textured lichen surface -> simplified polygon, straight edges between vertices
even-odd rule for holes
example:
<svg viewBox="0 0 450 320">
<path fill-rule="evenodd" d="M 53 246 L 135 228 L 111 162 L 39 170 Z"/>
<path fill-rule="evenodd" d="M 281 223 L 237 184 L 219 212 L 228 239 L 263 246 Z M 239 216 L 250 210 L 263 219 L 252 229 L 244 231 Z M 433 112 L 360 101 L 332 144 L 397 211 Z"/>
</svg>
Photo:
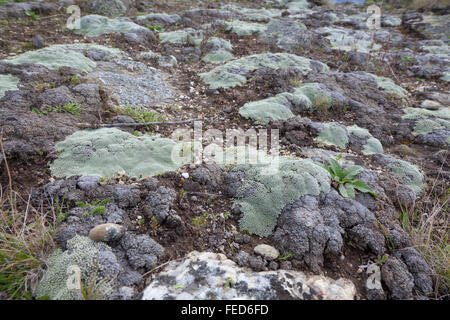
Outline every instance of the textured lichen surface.
<svg viewBox="0 0 450 320">
<path fill-rule="evenodd" d="M 86 237 L 76 235 L 67 242 L 67 250 L 63 252 L 62 250 L 58 249 L 48 257 L 48 268 L 38 285 L 36 292 L 36 298 L 46 297 L 51 300 L 78 300 L 82 298 L 78 289 L 74 288 L 69 288 L 68 282 L 77 284 L 77 282 L 68 281 L 70 276 L 76 279 L 75 268 L 78 268 L 80 272 L 80 280 L 88 284 L 90 280 L 94 281 L 92 275 L 99 273 L 98 258 L 99 251 L 101 244 L 92 241 Z"/>
<path fill-rule="evenodd" d="M 246 230 L 250 233 L 265 237 L 271 235 L 276 225 L 278 217 L 282 210 L 285 206 L 294 202 L 304 195 L 318 195 L 322 192 L 326 193 L 330 191 L 330 180 L 328 172 L 322 168 L 316 165 L 310 159 L 289 159 L 279 157 L 279 163 L 278 170 L 268 169 L 270 165 L 249 165 L 245 170 L 245 177 L 243 185 L 238 189 L 234 206 L 239 206 L 243 214 L 239 224 L 241 230 Z"/>
<path fill-rule="evenodd" d="M 323 143 L 337 146 L 340 148 L 345 149 L 349 141 L 348 136 L 348 132 L 347 134 L 346 128 L 336 123 L 326 123 L 316 139 L 318 141 Z"/>
<path fill-rule="evenodd" d="M 266 53 L 262 54 L 257 54 L 245 57 L 229 62 L 226 64 L 215 68 L 208 72 L 200 74 L 201 79 L 212 88 L 228 88 L 242 85 L 247 82 L 247 75 L 252 71 L 262 68 L 278 69 L 291 68 L 295 69 L 304 75 L 305 75 L 312 71 L 311 62 L 312 60 L 292 54 L 282 53 Z M 328 66 L 320 62 L 315 61 L 316 66 L 319 67 L 321 72 L 326 72 L 329 70 Z"/>
<path fill-rule="evenodd" d="M 425 185 L 424 182 L 424 177 L 422 172 L 414 165 L 408 162 L 398 159 L 393 160 L 395 161 L 390 162 L 387 166 L 388 170 L 393 174 L 399 178 L 406 185 L 412 189 L 415 193 L 419 195 L 423 193 Z"/>
<path fill-rule="evenodd" d="M 59 152 L 59 156 L 50 166 L 52 174 L 57 177 L 67 177 L 75 175 L 95 175 L 105 177 L 113 176 L 124 170 L 126 175 L 130 177 L 143 178 L 179 168 L 182 164 L 172 159 L 172 151 L 176 144 L 172 139 L 155 137 L 145 135 L 138 137 L 114 128 L 102 128 L 102 129 L 78 131 L 56 145 L 55 149 Z"/>
<path fill-rule="evenodd" d="M 29 51 L 10 59 L 4 61 L 15 64 L 31 63 L 43 65 L 50 69 L 56 70 L 64 66 L 71 67 L 83 72 L 90 72 L 96 67 L 97 63 L 83 55 L 86 50 L 94 50 L 103 52 L 111 59 L 124 57 L 125 55 L 121 50 L 93 44 L 72 44 L 68 45 L 54 45 L 37 50 Z"/>
<path fill-rule="evenodd" d="M 80 20 L 80 24 L 81 28 L 77 29 L 74 29 L 74 33 L 90 37 L 95 37 L 107 34 L 114 33 L 131 32 L 141 30 L 146 28 L 136 24 L 128 18 L 117 18 L 111 19 L 103 16 L 97 15 L 89 15 L 83 16 Z"/>
<path fill-rule="evenodd" d="M 18 90 L 17 86 L 20 81 L 18 78 L 12 75 L 4 75 L 0 74 L 0 99 L 4 96 L 6 91 Z"/>
</svg>

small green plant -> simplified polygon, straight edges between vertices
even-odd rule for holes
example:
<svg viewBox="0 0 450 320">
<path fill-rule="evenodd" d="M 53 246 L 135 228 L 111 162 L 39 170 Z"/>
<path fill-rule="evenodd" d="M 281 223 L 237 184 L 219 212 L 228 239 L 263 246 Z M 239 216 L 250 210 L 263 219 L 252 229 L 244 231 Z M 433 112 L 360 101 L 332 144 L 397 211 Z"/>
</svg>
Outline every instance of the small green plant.
<svg viewBox="0 0 450 320">
<path fill-rule="evenodd" d="M 163 30 L 164 29 L 160 26 L 155 26 L 148 24 L 147 23 L 147 27 L 151 30 L 158 32 L 162 32 Z"/>
<path fill-rule="evenodd" d="M 25 10 L 25 14 L 29 17 L 33 19 L 35 19 L 39 18 L 39 15 L 35 14 L 33 11 Z"/>
<path fill-rule="evenodd" d="M 290 252 L 289 253 L 280 255 L 277 259 L 277 261 L 281 263 L 282 262 L 286 261 L 294 255 Z"/>
<path fill-rule="evenodd" d="M 33 112 L 39 115 L 46 115 L 51 112 L 65 113 L 69 113 L 73 115 L 80 116 L 82 109 L 77 103 L 73 102 L 72 102 L 62 106 L 55 106 L 57 107 L 50 106 L 46 107 L 42 110 L 40 110 L 36 108 L 32 108 L 32 112 Z"/>
<path fill-rule="evenodd" d="M 83 215 L 87 216 L 91 214 L 96 215 L 106 214 L 106 209 L 105 205 L 110 202 L 110 198 L 107 198 L 103 200 L 98 200 L 91 203 L 78 202 L 74 202 L 76 206 L 82 208 L 87 208 L 94 207 L 89 211 L 85 211 Z"/>
<path fill-rule="evenodd" d="M 174 288 L 177 289 L 183 289 L 184 287 L 184 285 L 175 285 Z"/>
<path fill-rule="evenodd" d="M 132 118 L 136 121 L 140 123 L 146 123 L 164 121 L 165 117 L 162 115 L 158 115 L 155 111 L 149 110 L 143 107 L 135 107 L 127 105 L 121 107 L 117 107 L 115 110 L 118 114 L 130 116 Z"/>
<path fill-rule="evenodd" d="M 332 102 L 330 97 L 323 95 L 316 94 L 313 98 L 313 104 L 314 110 L 317 110 L 323 113 L 326 113 Z"/>
<path fill-rule="evenodd" d="M 375 261 L 377 264 L 381 266 L 382 265 L 387 261 L 388 257 L 388 255 L 383 255 L 383 257 L 379 259 L 376 259 Z"/>
<path fill-rule="evenodd" d="M 208 212 L 205 212 L 202 216 L 193 218 L 192 221 L 192 226 L 196 228 L 200 226 L 204 227 L 204 229 L 207 225 L 207 221 L 209 214 Z"/>
<path fill-rule="evenodd" d="M 77 75 L 73 75 L 70 79 L 70 83 L 74 85 L 78 85 L 81 81 L 79 77 Z"/>
<path fill-rule="evenodd" d="M 378 197 L 369 186 L 363 181 L 354 179 L 357 175 L 363 171 L 363 168 L 359 166 L 350 166 L 343 169 L 335 159 L 330 158 L 328 161 L 329 165 L 318 163 L 316 163 L 329 172 L 332 180 L 337 184 L 337 188 L 339 192 L 343 197 L 352 199 L 355 198 L 355 189 L 359 191 L 364 193 L 368 193 L 374 197 Z"/>
<path fill-rule="evenodd" d="M 157 220 L 155 216 L 152 216 L 150 220 L 150 227 L 152 230 L 156 230 L 158 228 L 158 224 Z"/>
<path fill-rule="evenodd" d="M 225 283 L 224 286 L 225 289 L 230 289 L 232 287 L 233 283 L 233 282 L 232 278 L 228 278 Z"/>
</svg>

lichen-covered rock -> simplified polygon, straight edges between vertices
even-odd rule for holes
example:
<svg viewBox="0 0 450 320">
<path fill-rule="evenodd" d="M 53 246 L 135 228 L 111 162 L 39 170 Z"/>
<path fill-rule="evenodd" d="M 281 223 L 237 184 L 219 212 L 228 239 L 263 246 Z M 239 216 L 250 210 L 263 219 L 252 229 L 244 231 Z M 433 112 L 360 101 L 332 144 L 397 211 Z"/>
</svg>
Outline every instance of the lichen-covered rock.
<svg viewBox="0 0 450 320">
<path fill-rule="evenodd" d="M 408 270 L 407 266 L 400 260 L 394 257 L 389 257 L 385 263 L 381 268 L 382 280 L 389 290 L 392 299 L 412 299 L 413 294 L 412 291 L 414 287 L 414 278 Z"/>
<path fill-rule="evenodd" d="M 274 299 L 295 299 L 352 300 L 357 292 L 352 282 L 343 278 L 335 280 L 322 276 L 307 276 L 301 272 L 281 270 L 276 271 L 254 272 L 239 267 L 232 261 L 227 259 L 225 255 L 208 252 L 201 253 L 194 251 L 187 255 L 184 260 L 171 262 L 164 271 L 157 275 L 143 293 L 142 300 L 179 299 L 217 299 L 221 300 L 238 299 L 259 299 L 263 300 Z"/>
<path fill-rule="evenodd" d="M 144 211 L 150 219 L 153 215 L 159 223 L 161 223 L 166 220 L 169 214 L 172 204 L 176 197 L 176 192 L 169 188 L 162 186 L 155 191 L 150 191 L 146 200 L 145 199 Z"/>
<path fill-rule="evenodd" d="M 172 152 L 176 143 L 170 139 L 164 138 L 157 138 L 148 136 L 137 137 L 129 133 L 124 132 L 115 128 L 102 128 L 102 129 L 78 131 L 56 145 L 55 148 L 61 154 L 50 166 L 53 175 L 57 177 L 67 177 L 75 175 L 95 175 L 105 177 L 110 177 L 120 172 L 124 171 L 129 177 L 136 177 L 140 179 L 154 175 L 162 172 L 174 170 L 183 165 L 172 159 Z"/>
<path fill-rule="evenodd" d="M 70 44 L 68 45 L 54 45 L 37 50 L 27 52 L 3 61 L 14 64 L 19 64 L 30 63 L 43 65 L 50 69 L 56 70 L 63 66 L 71 67 L 83 72 L 90 72 L 97 66 L 96 62 L 89 58 L 90 54 L 96 52 L 102 53 L 102 60 L 107 60 L 121 58 L 127 56 L 121 50 L 93 44 Z"/>
<path fill-rule="evenodd" d="M 212 88 L 228 88 L 242 85 L 247 82 L 247 75 L 252 71 L 263 68 L 277 69 L 290 68 L 297 70 L 300 74 L 305 75 L 311 72 L 327 72 L 329 69 L 327 65 L 318 61 L 312 60 L 292 54 L 282 53 L 263 53 L 249 56 L 234 60 L 222 66 L 217 67 L 208 72 L 200 74 L 200 76 L 206 84 L 207 84 Z"/>
<path fill-rule="evenodd" d="M 219 63 L 226 62 L 233 59 L 232 48 L 231 43 L 227 40 L 215 37 L 212 37 L 207 40 L 203 49 L 203 52 L 206 53 L 202 58 L 203 62 L 215 63 Z"/>
<path fill-rule="evenodd" d="M 194 46 L 199 46 L 201 42 L 202 42 L 204 38 L 204 34 L 202 30 L 197 30 L 190 28 L 185 28 L 185 29 L 168 32 L 159 32 L 159 38 L 162 43 L 168 43 L 181 45 L 188 44 Z"/>
<path fill-rule="evenodd" d="M 446 147 L 450 146 L 450 113 L 449 109 L 444 107 L 437 110 L 429 110 L 421 108 L 408 108 L 404 109 L 404 113 L 402 119 L 413 124 L 412 134 L 417 142 L 438 147 Z"/>
<path fill-rule="evenodd" d="M 261 256 L 267 260 L 273 260 L 277 259 L 279 255 L 279 251 L 275 248 L 271 246 L 263 244 L 259 245 L 257 245 L 254 249 L 255 254 L 257 254 Z"/>
<path fill-rule="evenodd" d="M 308 31 L 305 25 L 295 20 L 286 18 L 284 19 L 272 19 L 266 26 L 266 30 L 260 35 L 260 39 L 274 44 L 280 48 L 292 52 L 296 52 L 308 49 L 317 41 L 316 36 L 310 31 Z"/>
<path fill-rule="evenodd" d="M 124 250 L 126 252 L 126 256 L 129 263 L 134 269 L 138 269 L 142 268 L 147 270 L 153 267 L 157 264 L 158 260 L 164 253 L 164 248 L 148 236 L 144 234 L 140 235 L 136 235 L 126 231 L 120 242 L 121 246 Z"/>
<path fill-rule="evenodd" d="M 372 51 L 376 51 L 380 49 L 381 45 L 374 43 L 370 34 L 369 34 L 364 31 L 356 30 L 340 27 L 322 27 L 324 28 L 319 28 L 313 31 L 320 35 L 327 38 L 330 42 L 332 48 L 344 51 L 356 51 L 368 53 Z"/>
<path fill-rule="evenodd" d="M 17 84 L 18 85 L 20 81 L 20 79 L 12 75 L 4 75 L 0 74 L 0 99 L 4 97 L 6 91 L 9 91 L 18 90 Z"/>
<path fill-rule="evenodd" d="M 48 268 L 38 285 L 35 296 L 38 298 L 46 297 L 52 300 L 82 300 L 82 295 L 80 289 L 75 285 L 89 285 L 89 283 L 103 284 L 98 287 L 99 292 L 102 292 L 103 298 L 108 298 L 112 290 L 113 281 L 120 271 L 120 267 L 110 249 L 107 245 L 93 242 L 88 237 L 76 236 L 67 242 L 67 251 L 56 250 L 49 258 Z M 76 268 L 79 268 L 79 279 L 77 279 L 77 275 Z M 68 286 L 68 283 L 73 283 L 74 287 Z M 110 259 L 104 259 L 107 255 Z"/>
<path fill-rule="evenodd" d="M 270 173 L 269 166 L 265 165 L 259 165 L 251 166 L 245 169 L 245 176 L 242 186 L 238 189 L 235 197 L 234 206 L 239 208 L 243 215 L 239 223 L 241 230 L 246 230 L 250 233 L 265 237 L 270 235 L 277 223 L 278 217 L 282 210 L 285 206 L 294 202 L 304 195 L 318 195 L 322 192 L 328 192 L 330 188 L 329 174 L 323 169 L 315 164 L 311 161 L 302 159 L 294 160 L 280 158 L 278 169 Z"/>
<path fill-rule="evenodd" d="M 120 0 L 95 0 L 90 3 L 90 7 L 92 11 L 93 12 L 99 14 L 110 16 L 115 16 L 122 15 L 126 13 L 127 9 L 126 5 Z"/>
<path fill-rule="evenodd" d="M 284 120 L 294 117 L 294 112 L 311 111 L 319 107 L 325 109 L 329 108 L 332 103 L 332 96 L 324 86 L 318 83 L 307 83 L 299 87 L 295 87 L 293 93 L 285 92 L 269 98 L 244 104 L 239 110 L 239 114 L 243 117 L 252 119 L 261 124 L 266 124 L 271 121 Z"/>
<path fill-rule="evenodd" d="M 389 172 L 399 179 L 403 183 L 411 189 L 418 195 L 422 194 L 424 190 L 425 186 L 424 181 L 424 176 L 422 172 L 414 165 L 406 161 L 394 158 L 393 156 L 381 154 L 376 154 L 372 156 L 375 161 L 386 168 Z"/>
<path fill-rule="evenodd" d="M 433 285 L 432 272 L 429 266 L 425 260 L 421 255 L 415 248 L 411 247 L 407 247 L 397 251 L 393 254 L 400 259 L 407 265 L 409 271 L 413 276 L 414 280 L 415 288 L 424 295 L 428 295 L 433 292 Z"/>
<path fill-rule="evenodd" d="M 226 21 L 225 24 L 225 30 L 235 34 L 239 36 L 247 36 L 255 34 L 259 34 L 263 33 L 266 29 L 266 25 L 258 23 L 248 22 L 237 20 L 233 20 L 231 21 Z"/>
<path fill-rule="evenodd" d="M 103 16 L 97 15 L 85 15 L 80 20 L 80 28 L 73 31 L 76 34 L 85 36 L 90 37 L 96 37 L 107 34 L 114 33 L 139 33 L 141 32 L 149 34 L 152 33 L 149 29 L 134 23 L 131 19 L 123 17 L 111 19 Z"/>
<path fill-rule="evenodd" d="M 108 100 L 114 105 L 125 106 L 129 106 L 137 108 L 148 108 L 157 104 L 165 104 L 173 101 L 173 90 L 164 80 L 162 73 L 157 69 L 150 67 L 143 63 L 135 61 L 119 60 L 114 62 L 104 62 L 99 64 L 95 71 L 88 74 L 87 79 L 101 84 L 104 91 L 108 93 Z"/>
<path fill-rule="evenodd" d="M 273 236 L 278 248 L 285 252 L 291 252 L 296 259 L 303 260 L 309 267 L 318 272 L 323 264 L 324 255 L 329 254 L 337 255 L 341 253 L 344 242 L 344 233 L 347 232 L 348 237 L 362 250 L 368 249 L 377 254 L 382 254 L 385 250 L 385 240 L 383 234 L 375 229 L 375 215 L 369 210 L 356 200 L 343 198 L 335 190 L 331 190 L 328 194 L 316 197 L 306 195 L 284 208 L 278 221 L 278 227 Z"/>
</svg>

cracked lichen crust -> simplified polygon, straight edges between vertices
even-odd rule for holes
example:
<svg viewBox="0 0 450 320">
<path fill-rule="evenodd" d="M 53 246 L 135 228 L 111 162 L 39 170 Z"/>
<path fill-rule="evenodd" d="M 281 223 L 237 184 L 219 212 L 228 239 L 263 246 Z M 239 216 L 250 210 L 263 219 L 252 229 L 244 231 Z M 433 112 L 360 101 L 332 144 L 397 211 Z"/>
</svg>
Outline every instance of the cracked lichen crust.
<svg viewBox="0 0 450 320">
<path fill-rule="evenodd" d="M 76 285 L 76 273 L 75 269 L 79 268 L 79 275 L 82 282 L 88 283 L 99 279 L 93 279 L 92 276 L 96 274 L 100 279 L 103 265 L 99 264 L 99 255 L 101 248 L 109 248 L 107 245 L 94 242 L 86 237 L 77 235 L 67 242 L 67 250 L 63 252 L 61 249 L 58 249 L 48 257 L 48 268 L 43 277 L 39 283 L 35 294 L 37 298 L 46 297 L 51 300 L 78 300 L 82 299 L 80 291 L 76 287 L 70 288 L 67 283 L 73 283 L 70 279 L 74 279 Z M 110 289 L 106 283 L 104 290 L 106 294 Z"/>
<path fill-rule="evenodd" d="M 30 63 L 43 65 L 50 69 L 56 70 L 63 66 L 71 67 L 83 72 L 90 72 L 97 66 L 96 62 L 86 57 L 84 53 L 91 51 L 100 52 L 105 55 L 105 60 L 122 58 L 126 56 L 121 50 L 93 44 L 71 44 L 69 45 L 54 45 L 37 50 L 29 51 L 10 59 L 4 60 L 6 62 L 14 64 L 19 64 Z"/>
<path fill-rule="evenodd" d="M 9 91 L 18 90 L 17 84 L 18 85 L 20 81 L 20 79 L 12 75 L 6 75 L 0 74 L 0 100 L 4 96 L 6 91 Z"/>
<path fill-rule="evenodd" d="M 130 177 L 143 178 L 179 168 L 183 164 L 173 160 L 172 151 L 176 144 L 172 139 L 155 137 L 145 135 L 138 137 L 115 128 L 102 128 L 102 129 L 78 131 L 68 137 L 63 141 L 56 144 L 55 149 L 59 152 L 59 156 L 50 166 L 52 174 L 57 177 L 67 177 L 75 175 L 93 175 L 105 177 L 109 177 L 124 171 Z"/>
<path fill-rule="evenodd" d="M 147 31 L 146 28 L 134 23 L 133 21 L 128 18 L 123 17 L 111 19 L 103 16 L 97 15 L 89 15 L 83 16 L 80 20 L 80 24 L 81 28 L 77 29 L 74 29 L 74 33 L 80 35 L 91 37 L 96 37 L 107 34 L 114 33 L 135 32 L 141 30 Z"/>
<path fill-rule="evenodd" d="M 197 30 L 190 28 L 183 29 L 169 32 L 163 32 L 159 33 L 159 38 L 162 43 L 167 43 L 178 44 L 182 45 L 187 44 L 196 46 L 200 45 L 204 38 L 204 34 L 202 30 Z"/>
<path fill-rule="evenodd" d="M 314 110 L 319 96 L 325 102 L 323 107 L 328 108 L 331 104 L 331 96 L 326 91 L 322 90 L 318 83 L 308 83 L 299 87 L 295 88 L 293 93 L 285 92 L 269 98 L 244 104 L 239 110 L 239 114 L 244 118 L 251 119 L 258 123 L 265 125 L 271 121 L 280 120 L 286 120 L 295 116 L 292 111 Z"/>
<path fill-rule="evenodd" d="M 289 68 L 293 68 L 294 69 L 303 75 L 306 75 L 312 71 L 323 72 L 329 71 L 328 66 L 324 63 L 292 54 L 282 53 L 265 53 L 263 54 L 257 54 L 245 57 L 229 62 L 226 64 L 215 68 L 208 72 L 200 74 L 201 79 L 212 88 L 228 88 L 242 85 L 247 82 L 247 75 L 252 71 L 262 68 L 278 69 Z"/>
<path fill-rule="evenodd" d="M 234 206 L 238 206 L 243 214 L 239 224 L 241 230 L 246 230 L 250 233 L 265 237 L 271 235 L 277 223 L 278 217 L 282 210 L 285 206 L 294 202 L 304 195 L 318 195 L 323 192 L 326 193 L 330 191 L 330 178 L 328 172 L 315 164 L 310 159 L 291 159 L 279 157 L 279 168 L 271 173 L 268 169 L 269 165 L 249 165 L 244 169 L 245 173 L 245 178 L 242 185 L 237 191 L 236 198 L 234 202 Z"/>
<path fill-rule="evenodd" d="M 181 299 L 185 300 L 206 299 L 231 300 L 248 299 L 269 300 L 290 298 L 304 300 L 314 299 L 337 300 L 353 299 L 357 289 L 350 280 L 342 278 L 336 280 L 323 276 L 310 276 L 301 272 L 284 270 L 260 272 L 254 272 L 246 268 L 242 268 L 224 255 L 211 252 L 202 252 L 192 251 L 184 259 L 170 262 L 163 272 L 157 275 L 143 292 L 142 300 Z"/>
</svg>

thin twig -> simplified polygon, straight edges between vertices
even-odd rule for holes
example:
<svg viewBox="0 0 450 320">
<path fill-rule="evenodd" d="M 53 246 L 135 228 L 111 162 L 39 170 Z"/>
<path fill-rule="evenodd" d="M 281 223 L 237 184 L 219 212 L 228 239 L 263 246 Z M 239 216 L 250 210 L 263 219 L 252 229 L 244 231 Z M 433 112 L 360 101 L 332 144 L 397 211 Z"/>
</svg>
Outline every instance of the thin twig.
<svg viewBox="0 0 450 320">
<path fill-rule="evenodd" d="M 143 274 L 142 277 L 143 277 L 160 268 L 168 264 L 173 261 L 178 261 L 184 259 L 182 258 L 177 258 L 179 259 L 171 260 L 170 260 L 158 266 Z"/>
</svg>

